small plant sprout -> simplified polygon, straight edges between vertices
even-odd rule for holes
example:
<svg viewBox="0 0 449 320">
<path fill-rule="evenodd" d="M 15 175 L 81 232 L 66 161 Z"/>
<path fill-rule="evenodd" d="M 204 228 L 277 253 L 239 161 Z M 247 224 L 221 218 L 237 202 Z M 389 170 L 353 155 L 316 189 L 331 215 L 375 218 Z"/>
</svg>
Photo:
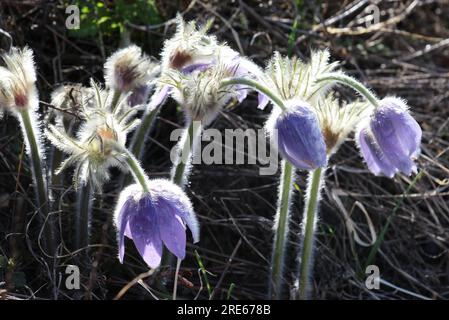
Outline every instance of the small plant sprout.
<svg viewBox="0 0 449 320">
<path fill-rule="evenodd" d="M 45 227 L 45 222 L 49 217 L 48 193 L 45 166 L 43 167 L 45 155 L 44 150 L 41 144 L 41 123 L 36 113 L 39 107 L 39 101 L 36 86 L 36 72 L 34 62 L 33 53 L 31 49 L 26 47 L 22 49 L 12 48 L 9 52 L 2 55 L 5 66 L 0 66 L 0 106 L 5 108 L 18 118 L 20 123 L 26 146 L 27 153 L 31 161 L 31 169 L 36 192 L 36 206 L 42 218 L 45 238 L 45 245 L 50 254 L 54 254 L 54 247 L 51 220 L 49 220 L 49 226 Z"/>
</svg>

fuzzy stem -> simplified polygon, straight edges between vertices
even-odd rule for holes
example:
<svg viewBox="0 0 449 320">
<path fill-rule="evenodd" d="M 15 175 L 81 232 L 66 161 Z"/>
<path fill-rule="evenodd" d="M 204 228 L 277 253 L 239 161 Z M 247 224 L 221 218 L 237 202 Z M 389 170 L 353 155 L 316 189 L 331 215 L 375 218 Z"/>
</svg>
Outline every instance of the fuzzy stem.
<svg viewBox="0 0 449 320">
<path fill-rule="evenodd" d="M 147 133 L 148 133 L 156 117 L 162 104 L 150 110 L 146 110 L 143 116 L 142 122 L 133 136 L 130 147 L 131 152 L 139 159 L 142 155 L 143 151 L 143 147 Z"/>
<path fill-rule="evenodd" d="M 29 110 L 25 109 L 20 112 L 20 115 L 23 127 L 25 139 L 27 139 L 31 161 L 31 167 L 37 195 L 37 205 L 41 214 L 45 217 L 43 225 L 45 241 L 45 246 L 52 256 L 55 252 L 55 248 L 53 238 L 53 233 L 51 221 L 48 215 L 49 215 L 48 195 L 47 188 L 46 176 L 42 168 L 43 160 L 40 153 L 36 132 L 31 119 Z M 49 224 L 45 227 L 45 221 Z"/>
<path fill-rule="evenodd" d="M 304 300 L 308 298 L 309 288 L 309 282 L 312 271 L 314 239 L 315 228 L 318 214 L 317 209 L 320 196 L 320 191 L 323 184 L 323 175 L 326 169 L 318 168 L 309 173 L 308 189 L 307 190 L 305 211 L 304 212 L 302 225 L 303 229 L 303 234 L 302 245 L 300 249 L 299 288 L 296 299 Z"/>
<path fill-rule="evenodd" d="M 185 183 L 188 178 L 188 172 L 186 169 L 190 164 L 191 158 L 193 153 L 193 149 L 196 143 L 197 138 L 198 138 L 201 131 L 201 125 L 197 125 L 199 124 L 192 120 L 186 129 L 184 142 L 182 139 L 179 143 L 183 143 L 182 148 L 183 149 L 179 148 L 179 152 L 177 161 L 174 165 L 172 170 L 171 179 L 173 182 L 181 187 L 183 187 Z"/>
<path fill-rule="evenodd" d="M 222 87 L 232 85 L 246 85 L 267 96 L 270 100 L 284 111 L 286 110 L 286 108 L 284 104 L 282 99 L 279 97 L 273 92 L 271 90 L 260 83 L 252 79 L 246 78 L 233 78 L 226 80 L 222 81 L 221 85 Z"/>
<path fill-rule="evenodd" d="M 373 106 L 377 108 L 379 104 L 379 102 L 375 95 L 367 88 L 361 83 L 355 79 L 342 73 L 328 73 L 321 76 L 317 78 L 316 82 L 335 81 L 346 85 L 352 88 L 358 92 L 370 102 Z"/>
<path fill-rule="evenodd" d="M 90 235 L 89 228 L 91 220 L 91 214 L 93 197 L 93 193 L 91 184 L 88 181 L 85 186 L 81 187 L 77 192 L 77 212 L 75 226 L 75 250 L 78 250 L 82 248 L 86 248 L 89 244 L 89 237 Z"/>
<path fill-rule="evenodd" d="M 178 279 L 179 271 L 182 260 L 178 258 L 177 261 L 175 275 L 173 291 L 173 300 L 175 300 L 177 299 L 177 295 Z"/>
<path fill-rule="evenodd" d="M 111 109 L 113 114 L 118 105 L 120 97 L 121 97 L 121 92 L 118 90 L 114 90 L 113 93 L 113 95 L 111 103 Z"/>
<path fill-rule="evenodd" d="M 292 190 L 292 184 L 294 177 L 295 171 L 291 163 L 283 159 L 282 164 L 281 183 L 279 193 L 280 197 L 279 204 L 277 209 L 273 249 L 272 256 L 270 273 L 269 294 L 269 299 L 279 299 L 282 297 L 283 277 L 284 256 L 285 252 L 289 229 L 288 225 L 290 214 L 290 206 Z"/>
</svg>

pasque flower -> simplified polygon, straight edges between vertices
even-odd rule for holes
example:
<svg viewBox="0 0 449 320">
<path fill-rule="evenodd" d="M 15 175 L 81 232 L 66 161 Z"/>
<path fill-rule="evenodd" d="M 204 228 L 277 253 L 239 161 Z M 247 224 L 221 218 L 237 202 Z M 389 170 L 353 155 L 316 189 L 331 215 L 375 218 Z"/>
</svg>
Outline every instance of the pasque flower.
<svg viewBox="0 0 449 320">
<path fill-rule="evenodd" d="M 146 182 L 150 191 L 144 192 L 140 186 L 136 184 L 130 185 L 121 192 L 115 211 L 115 221 L 118 233 L 119 253 L 119 259 L 123 264 L 125 249 L 124 240 L 125 236 L 132 239 L 138 251 L 146 263 L 152 268 L 158 267 L 161 260 L 163 245 L 179 259 L 185 259 L 186 233 L 186 225 L 191 230 L 194 242 L 199 241 L 199 226 L 190 201 L 180 187 L 165 179 L 157 179 Z"/>
<path fill-rule="evenodd" d="M 413 160 L 419 155 L 422 131 L 419 125 L 413 117 L 409 114 L 407 105 L 404 101 L 398 98 L 388 97 L 380 101 L 378 106 L 373 112 L 369 120 L 364 123 L 360 128 L 357 137 L 361 152 L 367 163 L 369 169 L 376 175 L 384 175 L 392 178 L 397 171 L 409 175 L 416 170 L 416 165 Z"/>
<path fill-rule="evenodd" d="M 139 87 L 147 84 L 157 73 L 157 64 L 152 62 L 148 56 L 142 52 L 141 48 L 135 45 L 130 45 L 128 47 L 118 50 L 108 58 L 104 66 L 105 72 L 105 78 L 106 86 L 114 90 L 124 93 L 132 91 Z"/>
<path fill-rule="evenodd" d="M 272 141 L 277 137 L 277 141 L 273 141 L 274 145 L 277 145 L 278 150 L 282 155 L 286 159 L 296 167 L 300 169 L 311 170 L 320 167 L 325 167 L 327 163 L 326 154 L 326 145 L 322 134 L 321 133 L 318 120 L 311 106 L 307 103 L 300 100 L 291 100 L 286 104 L 287 110 L 283 112 L 277 108 L 274 109 L 265 127 L 270 134 Z"/>
<path fill-rule="evenodd" d="M 36 73 L 34 63 L 33 52 L 27 47 L 22 49 L 14 48 L 7 54 L 2 55 L 6 67 L 0 66 L 0 106 L 3 107 L 9 108 L 14 111 L 18 111 L 29 108 L 37 109 L 38 103 L 38 97 L 35 84 L 36 80 Z"/>
<path fill-rule="evenodd" d="M 204 125 L 209 124 L 216 117 L 218 113 L 230 100 L 234 98 L 241 102 L 247 96 L 247 89 L 237 85 L 222 87 L 221 85 L 222 81 L 230 77 L 237 76 L 246 73 L 246 70 L 241 68 L 238 59 L 233 60 L 226 62 L 224 58 L 218 54 L 216 63 L 199 68 L 187 73 L 172 70 L 161 77 L 160 82 L 169 87 L 171 96 L 184 108 L 187 117 L 189 121 L 202 121 Z"/>
<path fill-rule="evenodd" d="M 73 176 L 75 188 L 87 182 L 91 182 L 95 189 L 100 190 L 104 182 L 108 181 L 110 176 L 108 171 L 110 167 L 118 167 L 124 171 L 126 171 L 125 159 L 117 147 L 124 147 L 126 143 L 126 136 L 131 131 L 139 124 L 139 120 L 132 118 L 138 110 L 131 108 L 126 104 L 127 95 L 118 103 L 114 110 L 111 105 L 112 95 L 110 91 L 101 90 L 92 82 L 93 89 L 96 94 L 94 107 L 83 107 L 84 120 L 77 133 L 76 137 L 71 137 L 63 129 L 50 125 L 46 133 L 50 141 L 58 148 L 70 155 L 55 172 L 58 173 L 72 165 L 75 165 L 75 172 Z"/>
</svg>

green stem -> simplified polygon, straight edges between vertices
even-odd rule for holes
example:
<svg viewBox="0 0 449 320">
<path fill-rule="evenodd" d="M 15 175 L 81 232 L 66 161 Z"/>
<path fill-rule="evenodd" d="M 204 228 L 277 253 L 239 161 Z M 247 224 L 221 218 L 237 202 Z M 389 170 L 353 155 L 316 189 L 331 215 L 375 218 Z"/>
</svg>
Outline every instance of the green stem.
<svg viewBox="0 0 449 320">
<path fill-rule="evenodd" d="M 172 173 L 171 180 L 176 184 L 183 187 L 187 178 L 186 169 L 189 165 L 196 140 L 198 138 L 201 131 L 201 125 L 192 120 L 186 130 L 184 142 L 181 139 L 180 143 L 183 143 L 182 148 L 183 149 L 179 149 L 180 154 L 178 155 L 178 159 L 173 168 Z"/>
<path fill-rule="evenodd" d="M 289 230 L 288 226 L 290 213 L 290 207 L 292 188 L 292 184 L 294 177 L 294 169 L 291 163 L 283 159 L 282 164 L 282 172 L 281 174 L 282 178 L 279 193 L 280 191 L 280 200 L 276 215 L 276 227 L 274 237 L 274 241 L 270 273 L 269 294 L 269 299 L 280 299 L 282 296 L 284 258 L 288 234 Z"/>
<path fill-rule="evenodd" d="M 131 151 L 137 158 L 141 158 L 144 144 L 146 136 L 150 129 L 159 111 L 161 104 L 160 105 L 150 110 L 146 110 L 143 116 L 142 122 L 133 136 L 133 139 L 130 146 Z"/>
<path fill-rule="evenodd" d="M 140 184 L 144 192 L 149 192 L 148 181 L 147 175 L 146 174 L 143 169 L 140 165 L 138 161 L 135 157 L 129 150 L 125 148 L 121 148 L 120 150 L 126 155 L 126 161 L 131 172 L 134 178 L 135 182 Z"/>
<path fill-rule="evenodd" d="M 77 206 L 77 213 L 75 225 L 75 250 L 86 248 L 89 244 L 89 228 L 91 217 L 92 204 L 92 200 L 93 194 L 91 185 L 88 181 L 85 186 L 81 187 L 77 192 L 77 199 L 78 197 Z"/>
<path fill-rule="evenodd" d="M 256 81 L 252 79 L 246 78 L 230 78 L 232 79 L 224 80 L 221 84 L 222 87 L 226 86 L 235 85 L 246 85 L 267 96 L 270 100 L 284 111 L 286 110 L 283 100 L 274 93 L 268 88 Z"/>
<path fill-rule="evenodd" d="M 117 90 L 114 90 L 113 95 L 112 101 L 111 103 L 111 107 L 112 113 L 114 113 L 118 105 L 120 97 L 121 97 L 121 92 Z"/>
<path fill-rule="evenodd" d="M 45 217 L 43 225 L 46 248 L 52 256 L 55 252 L 52 225 L 49 215 L 48 195 L 47 188 L 46 176 L 42 168 L 43 160 L 40 153 L 39 146 L 34 126 L 33 125 L 29 110 L 26 109 L 20 112 L 21 119 L 23 126 L 25 139 L 27 139 L 31 161 L 31 167 L 36 189 L 37 199 L 37 204 L 41 215 Z M 49 224 L 45 227 L 45 220 Z"/>
<path fill-rule="evenodd" d="M 310 173 L 310 177 L 308 182 L 308 186 L 305 210 L 303 218 L 303 236 L 302 245 L 300 253 L 299 284 L 299 288 L 296 299 L 304 300 L 308 298 L 309 286 L 309 281 L 311 276 L 312 266 L 315 227 L 317 218 L 317 210 L 320 192 L 323 179 L 323 175 L 325 171 L 323 168 L 318 168 L 311 172 Z"/>
<path fill-rule="evenodd" d="M 332 81 L 338 82 L 346 85 L 352 88 L 358 92 L 370 102 L 373 106 L 377 108 L 379 104 L 379 102 L 375 95 L 367 88 L 361 83 L 355 79 L 342 73 L 334 72 L 336 73 L 331 73 L 323 74 L 322 76 L 318 77 L 316 81 L 317 83 L 321 82 Z"/>
</svg>

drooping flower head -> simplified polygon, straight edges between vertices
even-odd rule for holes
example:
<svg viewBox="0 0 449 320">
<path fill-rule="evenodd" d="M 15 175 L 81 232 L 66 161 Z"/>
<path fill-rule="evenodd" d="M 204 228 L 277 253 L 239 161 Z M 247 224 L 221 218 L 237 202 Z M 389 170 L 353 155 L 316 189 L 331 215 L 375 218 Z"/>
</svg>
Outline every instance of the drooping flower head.
<svg viewBox="0 0 449 320">
<path fill-rule="evenodd" d="M 157 64 L 153 63 L 147 55 L 142 52 L 141 48 L 135 45 L 131 45 L 125 48 L 120 49 L 110 56 L 107 60 L 104 67 L 105 71 L 105 81 L 107 87 L 122 93 L 133 91 L 137 88 L 142 86 L 147 85 L 148 81 L 155 77 L 157 68 Z"/>
<path fill-rule="evenodd" d="M 300 169 L 310 170 L 327 165 L 327 148 L 321 125 L 327 122 L 317 116 L 319 112 L 318 101 L 324 97 L 325 89 L 316 83 L 316 79 L 323 73 L 331 71 L 336 68 L 336 63 L 329 63 L 329 51 L 319 51 L 313 53 L 310 62 L 306 63 L 296 58 L 283 57 L 277 52 L 269 62 L 264 74 L 259 80 L 277 96 L 282 100 L 286 110 L 279 110 L 278 106 L 274 107 L 270 117 L 265 126 L 267 132 L 283 157 Z M 268 96 L 259 93 L 259 108 L 264 108 L 269 102 Z"/>
<path fill-rule="evenodd" d="M 125 147 L 127 134 L 135 128 L 139 123 L 138 119 L 131 120 L 138 110 L 129 107 L 126 103 L 127 95 L 119 102 L 117 107 L 113 111 L 110 105 L 112 99 L 110 91 L 106 91 L 100 90 L 93 82 L 93 89 L 95 93 L 95 107 L 91 108 L 83 108 L 83 113 L 85 117 L 84 121 L 81 125 L 75 137 L 69 136 L 63 129 L 50 125 L 46 133 L 50 141 L 58 148 L 70 155 L 61 165 L 56 174 L 72 165 L 75 165 L 74 182 L 76 188 L 80 183 L 84 184 L 89 181 L 96 189 L 101 190 L 103 183 L 109 180 L 110 176 L 108 171 L 110 167 L 117 167 L 124 171 L 128 170 L 127 169 L 124 156 L 120 149 Z"/>
<path fill-rule="evenodd" d="M 36 80 L 36 73 L 34 64 L 33 51 L 27 47 L 23 48 L 24 49 L 12 48 L 10 52 L 1 56 L 6 66 L 0 66 L 0 107 L 8 108 L 11 110 L 19 111 L 24 109 L 31 108 L 34 110 L 38 108 L 38 96 L 35 84 Z"/>
<path fill-rule="evenodd" d="M 139 185 L 130 185 L 121 192 L 115 211 L 115 219 L 118 235 L 119 259 L 123 264 L 125 249 L 124 240 L 125 236 L 133 241 L 139 253 L 147 264 L 152 268 L 158 267 L 161 260 L 163 245 L 179 259 L 185 259 L 186 235 L 186 225 L 192 233 L 194 243 L 199 241 L 199 226 L 191 202 L 181 188 L 168 180 L 162 179 L 148 181 L 149 192 L 143 192 Z"/>
<path fill-rule="evenodd" d="M 274 108 L 264 128 L 269 132 L 272 142 L 277 148 L 281 155 L 296 167 L 300 169 L 311 170 L 321 167 L 325 167 L 327 163 L 326 148 L 325 142 L 319 126 L 318 120 L 311 106 L 300 100 L 290 100 L 287 104 L 287 110 L 282 112 L 279 108 Z"/>
<path fill-rule="evenodd" d="M 368 120 L 361 124 L 357 135 L 357 139 L 361 152 L 367 163 L 369 169 L 376 175 L 384 175 L 392 178 L 397 171 L 409 175 L 417 169 L 414 160 L 419 156 L 422 133 L 420 126 L 410 114 L 407 106 L 404 100 L 392 97 L 387 97 L 380 101 L 379 105 L 372 113 Z"/>
</svg>

